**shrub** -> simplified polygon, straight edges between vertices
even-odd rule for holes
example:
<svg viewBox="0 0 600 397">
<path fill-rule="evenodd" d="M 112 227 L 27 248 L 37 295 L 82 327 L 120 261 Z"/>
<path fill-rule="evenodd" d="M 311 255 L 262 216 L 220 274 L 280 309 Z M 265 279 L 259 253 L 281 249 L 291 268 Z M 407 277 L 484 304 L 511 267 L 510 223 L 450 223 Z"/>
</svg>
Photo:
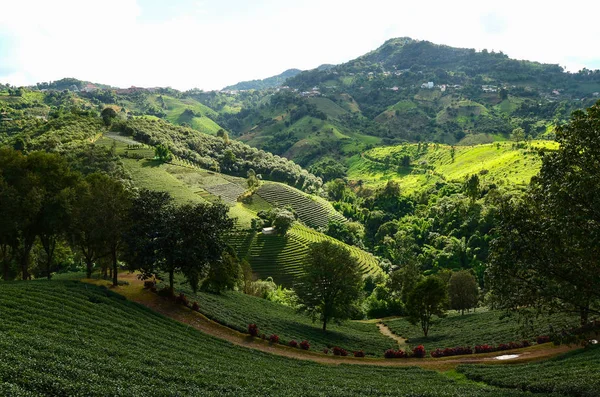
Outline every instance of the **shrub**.
<svg viewBox="0 0 600 397">
<path fill-rule="evenodd" d="M 438 348 L 434 351 L 430 353 L 431 357 L 443 357 L 461 355 L 466 355 L 471 354 L 473 353 L 473 349 L 471 347 L 467 346 L 465 347 L 460 347 L 441 349 Z"/>
<path fill-rule="evenodd" d="M 412 352 L 412 356 L 415 357 L 420 358 L 424 358 L 426 355 L 426 351 L 423 345 L 418 345 L 420 346 L 415 347 Z"/>
<path fill-rule="evenodd" d="M 288 345 L 291 347 L 297 348 L 298 346 L 298 345 L 297 341 L 293 340 L 292 340 L 290 341 L 289 341 Z"/>
<path fill-rule="evenodd" d="M 300 344 L 300 348 L 304 350 L 308 350 L 310 349 L 310 345 L 308 341 L 307 340 L 303 340 Z"/>
<path fill-rule="evenodd" d="M 279 343 L 279 336 L 277 334 L 273 334 L 269 337 L 269 341 L 274 344 Z"/>
<path fill-rule="evenodd" d="M 144 288 L 147 289 L 152 289 L 150 288 L 155 287 L 156 283 L 152 280 L 147 280 L 145 281 L 144 282 Z"/>
<path fill-rule="evenodd" d="M 536 340 L 537 345 L 538 344 L 541 344 L 550 342 L 550 337 L 548 336 L 538 336 Z"/>
<path fill-rule="evenodd" d="M 493 345 L 489 345 L 485 344 L 483 345 L 479 345 L 475 346 L 475 353 L 479 354 L 481 353 L 485 353 L 492 352 L 496 351 L 496 349 Z"/>
<path fill-rule="evenodd" d="M 181 293 L 176 297 L 176 300 L 175 300 L 177 304 L 181 304 L 185 306 L 189 306 L 189 302 L 185 294 Z"/>
<path fill-rule="evenodd" d="M 406 358 L 407 356 L 407 354 L 402 350 L 398 349 L 398 350 L 389 349 L 384 353 L 384 357 L 392 359 L 393 358 Z"/>
<path fill-rule="evenodd" d="M 323 351 L 323 353 L 327 355 L 329 353 L 329 349 L 328 348 L 324 348 Z"/>
<path fill-rule="evenodd" d="M 365 354 L 363 350 L 359 350 L 361 351 L 355 351 L 354 353 L 354 357 L 365 357 Z"/>
<path fill-rule="evenodd" d="M 262 332 L 260 336 L 262 340 L 266 340 L 266 335 L 263 333 Z"/>
<path fill-rule="evenodd" d="M 348 353 L 347 352 L 345 349 L 336 346 L 334 347 L 333 348 L 333 354 L 337 356 L 347 356 Z"/>
<path fill-rule="evenodd" d="M 198 303 L 195 300 L 192 305 L 192 310 L 197 311 L 199 311 L 200 308 Z"/>
<path fill-rule="evenodd" d="M 522 347 L 527 347 L 531 346 L 531 344 L 528 340 L 524 340 L 523 342 L 522 340 L 522 344 L 521 342 Z"/>
<path fill-rule="evenodd" d="M 256 324 L 249 324 L 248 327 L 248 332 L 251 336 L 255 337 L 258 336 L 258 328 Z"/>
<path fill-rule="evenodd" d="M 511 349 L 510 345 L 506 344 L 499 344 L 496 349 L 499 351 L 509 350 Z"/>
</svg>

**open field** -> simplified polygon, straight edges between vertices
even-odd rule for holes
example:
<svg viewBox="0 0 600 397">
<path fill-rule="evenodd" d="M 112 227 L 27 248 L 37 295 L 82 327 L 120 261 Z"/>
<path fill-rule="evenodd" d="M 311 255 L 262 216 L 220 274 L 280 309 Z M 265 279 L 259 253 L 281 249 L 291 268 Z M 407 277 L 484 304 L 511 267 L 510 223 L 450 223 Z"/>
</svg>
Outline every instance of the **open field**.
<svg viewBox="0 0 600 397">
<path fill-rule="evenodd" d="M 362 396 L 366 395 L 429 396 L 487 396 L 526 395 L 520 392 L 504 390 L 477 384 L 461 383 L 437 373 L 412 367 L 394 368 L 339 365 L 331 366 L 284 358 L 237 346 L 206 335 L 192 328 L 164 317 L 103 288 L 76 282 L 53 281 L 3 283 L 0 305 L 3 320 L 0 325 L 0 394 L 13 396 L 78 395 L 100 396 L 109 395 L 135 396 L 148 395 L 233 395 L 237 396 L 282 395 Z"/>
</svg>

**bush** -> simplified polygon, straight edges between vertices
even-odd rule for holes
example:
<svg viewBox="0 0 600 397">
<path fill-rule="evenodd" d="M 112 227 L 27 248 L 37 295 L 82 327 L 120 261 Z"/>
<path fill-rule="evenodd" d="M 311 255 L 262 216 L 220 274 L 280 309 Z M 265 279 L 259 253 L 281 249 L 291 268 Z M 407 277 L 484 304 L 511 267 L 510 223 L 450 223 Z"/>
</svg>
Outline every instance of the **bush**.
<svg viewBox="0 0 600 397">
<path fill-rule="evenodd" d="M 181 304 L 185 306 L 189 306 L 189 302 L 185 294 L 181 293 L 176 297 L 176 300 L 175 300 L 177 304 Z"/>
<path fill-rule="evenodd" d="M 333 347 L 333 354 L 337 356 L 347 356 L 347 354 L 348 354 L 346 350 L 342 348 L 335 346 L 337 347 Z"/>
<path fill-rule="evenodd" d="M 323 351 L 323 353 L 327 355 L 329 353 L 329 349 L 328 348 L 324 348 Z"/>
<path fill-rule="evenodd" d="M 538 344 L 542 344 L 550 342 L 550 337 L 548 336 L 538 336 L 536 340 L 537 345 Z"/>
<path fill-rule="evenodd" d="M 307 340 L 303 340 L 300 344 L 300 348 L 304 350 L 308 350 L 310 349 L 310 345 L 308 341 Z"/>
<path fill-rule="evenodd" d="M 440 357 L 444 357 L 460 355 L 466 355 L 471 354 L 473 353 L 473 349 L 471 347 L 467 346 L 468 347 L 460 347 L 441 349 L 438 348 L 434 351 L 430 353 L 431 357 L 437 358 Z"/>
<path fill-rule="evenodd" d="M 355 351 L 354 353 L 354 357 L 365 357 L 365 354 L 363 350 L 359 350 L 361 351 Z"/>
<path fill-rule="evenodd" d="M 198 303 L 195 300 L 192 305 L 192 310 L 197 311 L 199 311 L 200 308 Z"/>
<path fill-rule="evenodd" d="M 496 351 L 496 349 L 493 345 L 489 345 L 485 344 L 483 345 L 479 345 L 475 346 L 475 353 L 479 354 L 481 353 L 485 353 L 492 352 Z"/>
<path fill-rule="evenodd" d="M 426 355 L 426 351 L 423 345 L 418 345 L 420 346 L 415 347 L 412 352 L 412 356 L 415 357 L 420 358 L 424 358 Z"/>
<path fill-rule="evenodd" d="M 269 337 L 269 341 L 274 344 L 280 343 L 279 342 L 279 336 L 277 334 L 273 334 Z"/>
<path fill-rule="evenodd" d="M 258 335 L 258 328 L 256 324 L 249 324 L 248 327 L 248 333 L 253 337 L 259 336 Z"/>
<path fill-rule="evenodd" d="M 396 358 L 406 358 L 407 356 L 407 354 L 402 350 L 398 349 L 398 350 L 389 349 L 384 353 L 384 357 L 387 358 L 391 359 Z"/>
<path fill-rule="evenodd" d="M 261 333 L 260 337 L 262 340 L 266 340 L 266 335 L 263 333 Z"/>
<path fill-rule="evenodd" d="M 293 340 L 292 340 L 290 341 L 289 341 L 288 345 L 291 347 L 297 348 L 298 346 L 298 345 L 297 341 Z"/>
</svg>

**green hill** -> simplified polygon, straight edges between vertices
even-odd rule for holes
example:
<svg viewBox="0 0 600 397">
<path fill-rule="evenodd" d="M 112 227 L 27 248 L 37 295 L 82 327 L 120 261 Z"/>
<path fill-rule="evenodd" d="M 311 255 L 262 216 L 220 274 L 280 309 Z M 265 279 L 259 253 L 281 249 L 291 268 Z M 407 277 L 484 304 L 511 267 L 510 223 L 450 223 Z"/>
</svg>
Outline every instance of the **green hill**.
<svg viewBox="0 0 600 397">
<path fill-rule="evenodd" d="M 8 396 L 76 395 L 99 396 L 111 395 L 132 396 L 203 395 L 208 396 L 303 395 L 356 396 L 387 394 L 401 396 L 462 396 L 466 395 L 505 396 L 508 391 L 474 384 L 460 383 L 435 372 L 414 368 L 388 368 L 341 365 L 331 366 L 279 357 L 233 345 L 203 334 L 188 326 L 163 317 L 104 288 L 73 282 L 34 282 L 3 283 L 0 298 L 0 312 L 3 320 L 0 325 L 0 394 Z M 509 395 L 522 395 L 517 390 Z"/>
<path fill-rule="evenodd" d="M 283 85 L 288 78 L 295 76 L 302 71 L 298 69 L 289 69 L 278 75 L 263 79 L 258 79 L 249 81 L 245 81 L 232 85 L 223 88 L 222 91 L 250 90 L 260 90 L 264 89 L 275 88 Z"/>
<path fill-rule="evenodd" d="M 405 192 L 418 191 L 444 181 L 463 181 L 468 175 L 477 174 L 485 181 L 498 185 L 525 186 L 538 171 L 541 165 L 541 159 L 538 153 L 539 149 L 556 149 L 556 143 L 549 141 L 534 141 L 527 145 L 517 145 L 513 142 L 503 142 L 470 146 L 454 146 L 431 144 L 409 144 L 375 148 L 367 152 L 361 157 L 351 158 L 348 174 L 350 179 L 363 181 L 369 184 L 379 185 L 389 180 L 396 180 Z M 402 163 L 405 157 L 410 158 L 410 165 L 406 166 Z"/>
</svg>

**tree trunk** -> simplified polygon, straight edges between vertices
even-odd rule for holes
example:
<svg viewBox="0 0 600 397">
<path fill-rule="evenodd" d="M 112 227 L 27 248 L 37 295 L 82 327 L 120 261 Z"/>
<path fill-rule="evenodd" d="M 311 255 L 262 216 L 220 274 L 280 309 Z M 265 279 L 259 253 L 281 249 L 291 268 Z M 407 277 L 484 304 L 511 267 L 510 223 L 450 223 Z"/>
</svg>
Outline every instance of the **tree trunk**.
<svg viewBox="0 0 600 397">
<path fill-rule="evenodd" d="M 117 258 L 116 249 L 113 249 L 111 254 L 112 258 L 112 262 L 113 266 L 112 270 L 113 282 L 113 286 L 115 286 L 115 288 L 118 284 L 118 277 L 117 262 Z"/>
<path fill-rule="evenodd" d="M 89 259 L 86 258 L 86 274 L 88 279 L 90 279 L 92 274 L 93 266 L 93 261 Z"/>
<path fill-rule="evenodd" d="M 8 245 L 2 245 L 1 247 L 2 255 L 3 281 L 8 281 L 10 274 L 10 262 L 8 256 Z"/>
<path fill-rule="evenodd" d="M 325 332 L 326 331 L 327 319 L 328 318 L 324 317 L 322 330 Z"/>
<path fill-rule="evenodd" d="M 20 259 L 20 262 L 22 274 L 22 280 L 28 280 L 29 276 L 28 270 L 29 262 L 29 253 L 30 251 L 24 248 Z"/>
</svg>

